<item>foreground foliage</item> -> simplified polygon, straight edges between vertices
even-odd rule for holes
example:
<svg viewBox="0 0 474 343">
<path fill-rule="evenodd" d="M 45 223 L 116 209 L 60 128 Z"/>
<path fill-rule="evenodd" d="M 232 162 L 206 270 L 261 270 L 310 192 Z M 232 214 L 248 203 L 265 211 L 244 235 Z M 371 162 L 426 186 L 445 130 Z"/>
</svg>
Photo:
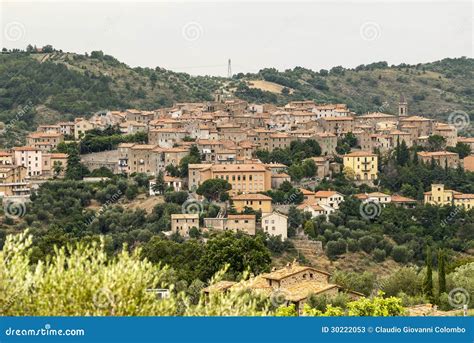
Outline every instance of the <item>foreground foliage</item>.
<svg viewBox="0 0 474 343">
<path fill-rule="evenodd" d="M 177 292 L 173 284 L 169 283 L 169 269 L 155 266 L 148 261 L 140 259 L 138 249 L 131 254 L 125 249 L 114 258 L 108 260 L 103 244 L 93 243 L 89 245 L 80 244 L 56 250 L 51 258 L 31 266 L 29 256 L 31 252 L 32 237 L 25 232 L 19 235 L 9 235 L 0 254 L 0 303 L 1 315 L 26 316 L 64 315 L 69 316 L 142 316 L 146 315 L 163 316 L 183 315 L 188 316 L 214 315 L 221 316 L 248 316 L 269 315 L 268 308 L 264 302 L 248 293 L 231 291 L 225 294 L 213 294 L 207 298 L 202 296 L 196 301 L 183 292 Z M 169 289 L 171 295 L 167 298 L 158 299 L 153 289 Z M 224 269 L 211 282 L 217 282 L 224 274 Z"/>
</svg>

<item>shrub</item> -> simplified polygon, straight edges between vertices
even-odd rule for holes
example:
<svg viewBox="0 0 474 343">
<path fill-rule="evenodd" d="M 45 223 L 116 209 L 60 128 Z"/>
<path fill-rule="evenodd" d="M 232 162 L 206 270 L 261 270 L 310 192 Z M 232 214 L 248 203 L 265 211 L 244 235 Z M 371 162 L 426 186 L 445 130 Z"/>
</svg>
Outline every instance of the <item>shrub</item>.
<svg viewBox="0 0 474 343">
<path fill-rule="evenodd" d="M 353 252 L 357 252 L 359 249 L 359 245 L 357 240 L 353 239 L 347 239 L 347 245 L 348 251 Z"/>
<path fill-rule="evenodd" d="M 384 261 L 386 257 L 386 253 L 385 250 L 380 249 L 376 248 L 375 250 L 374 248 L 373 254 L 374 260 L 378 262 L 382 262 Z"/>
<path fill-rule="evenodd" d="M 361 249 L 367 253 L 371 253 L 372 251 L 375 247 L 376 241 L 373 237 L 369 236 L 365 236 L 359 239 L 359 245 Z"/>
<path fill-rule="evenodd" d="M 356 301 L 348 303 L 348 312 L 349 316 L 399 316 L 404 314 L 405 312 L 400 299 L 395 297 L 384 298 L 382 292 L 378 296 L 371 299 L 367 298 L 362 298 Z"/>
<path fill-rule="evenodd" d="M 337 284 L 341 286 L 346 290 L 351 290 L 360 292 L 368 296 L 372 291 L 375 281 L 375 275 L 371 273 L 367 272 L 362 273 L 352 272 L 337 271 L 333 273 L 331 280 L 332 283 Z"/>
<path fill-rule="evenodd" d="M 179 205 L 181 205 L 186 201 L 188 197 L 188 193 L 184 191 L 181 191 L 177 192 L 167 192 L 164 194 L 164 198 L 167 203 L 175 203 Z"/>
<path fill-rule="evenodd" d="M 201 296 L 196 304 L 186 294 L 174 292 L 175 285 L 169 281 L 171 274 L 168 268 L 157 267 L 147 260 L 140 259 L 138 248 L 131 254 L 125 249 L 114 258 L 109 259 L 104 249 L 104 239 L 100 245 L 96 242 L 89 245 L 80 244 L 55 250 L 54 255 L 49 259 L 39 262 L 35 267 L 31 267 L 30 260 L 32 238 L 26 232 L 15 236 L 9 235 L 0 254 L 0 274 L 2 278 L 0 285 L 0 306 L 3 315 L 10 316 L 166 316 L 184 315 L 189 316 L 243 316 L 248 315 L 257 316 L 270 314 L 266 305 L 262 306 L 252 294 L 232 290 L 225 294 L 216 292 L 205 298 Z M 158 300 L 153 292 L 146 292 L 150 288 L 165 288 L 170 290 L 170 298 Z M 213 278 L 212 283 L 219 281 L 226 271 L 226 267 Z"/>
<path fill-rule="evenodd" d="M 292 305 L 278 307 L 276 311 L 275 312 L 275 316 L 297 316 L 296 307 L 295 309 L 295 304 L 290 304 Z"/>
<path fill-rule="evenodd" d="M 346 253 L 347 247 L 345 240 L 341 239 L 340 239 L 336 241 L 331 241 L 326 244 L 326 252 L 327 256 L 331 259 L 333 259 L 342 254 Z"/>
<path fill-rule="evenodd" d="M 409 260 L 410 256 L 410 253 L 407 247 L 406 246 L 402 246 L 398 245 L 400 246 L 395 246 L 392 250 L 392 256 L 394 260 L 395 261 L 399 263 L 405 263 Z"/>
<path fill-rule="evenodd" d="M 417 272 L 414 268 L 410 267 L 404 267 L 399 269 L 394 273 L 388 277 L 381 280 L 381 289 L 389 296 L 396 296 L 400 291 L 410 296 L 413 296 L 420 292 L 421 292 L 421 288 L 420 279 Z"/>
</svg>

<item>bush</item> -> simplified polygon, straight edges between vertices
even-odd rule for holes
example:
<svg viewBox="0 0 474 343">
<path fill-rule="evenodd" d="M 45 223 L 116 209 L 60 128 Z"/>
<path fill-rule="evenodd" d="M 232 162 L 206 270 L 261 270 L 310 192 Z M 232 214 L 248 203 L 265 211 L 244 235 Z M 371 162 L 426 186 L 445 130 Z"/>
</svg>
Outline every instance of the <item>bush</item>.
<svg viewBox="0 0 474 343">
<path fill-rule="evenodd" d="M 231 291 L 224 293 L 215 293 L 208 297 L 200 297 L 198 301 L 192 301 L 186 294 L 173 292 L 174 284 L 170 282 L 172 274 L 168 268 L 161 268 L 139 257 L 140 251 L 136 249 L 131 255 L 126 249 L 110 260 L 104 250 L 104 240 L 100 245 L 96 242 L 89 245 L 78 245 L 64 249 L 57 249 L 52 257 L 30 268 L 30 259 L 32 237 L 24 233 L 15 236 L 7 236 L 3 249 L 0 253 L 0 274 L 2 278 L 0 297 L 0 306 L 4 316 L 164 316 L 174 316 L 178 315 L 191 316 L 254 316 L 269 315 L 268 306 L 261 306 L 254 295 L 238 291 Z M 153 292 L 146 292 L 150 288 L 165 288 L 170 290 L 170 298 L 158 300 Z M 219 281 L 226 271 L 225 267 L 212 279 L 211 284 Z"/>
<path fill-rule="evenodd" d="M 346 253 L 347 249 L 347 245 L 345 241 L 346 240 L 340 239 L 336 241 L 329 241 L 326 245 L 326 253 L 328 257 L 328 258 L 333 259 L 342 254 Z"/>
<path fill-rule="evenodd" d="M 382 262 L 384 261 L 386 257 L 386 253 L 385 250 L 380 249 L 376 248 L 373 252 L 373 256 L 374 260 L 378 262 Z"/>
<path fill-rule="evenodd" d="M 392 257 L 394 260 L 395 261 L 399 263 L 407 263 L 410 258 L 411 255 L 410 252 L 406 246 L 395 246 L 392 250 Z"/>
<path fill-rule="evenodd" d="M 388 277 L 380 281 L 381 289 L 389 296 L 396 296 L 400 291 L 410 296 L 413 296 L 421 292 L 421 287 L 420 278 L 417 272 L 414 268 L 410 267 L 404 267 L 399 269 Z"/>
<path fill-rule="evenodd" d="M 327 310 L 327 306 L 330 305 L 344 309 L 345 309 L 349 300 L 349 296 L 344 293 L 340 293 L 337 295 L 332 297 L 325 295 L 311 295 L 308 300 L 307 304 L 313 309 L 320 310 L 318 311 L 324 312 Z"/>
<path fill-rule="evenodd" d="M 367 253 L 371 253 L 374 248 L 375 248 L 376 240 L 371 236 L 365 236 L 359 239 L 359 245 L 361 249 Z"/>
<path fill-rule="evenodd" d="M 375 275 L 371 273 L 367 272 L 361 273 L 353 272 L 335 271 L 331 278 L 331 283 L 337 284 L 341 286 L 346 290 L 351 290 L 355 291 L 360 292 L 366 295 L 370 295 L 374 286 L 375 280 Z"/>
<path fill-rule="evenodd" d="M 188 193 L 184 191 L 179 191 L 181 192 L 167 192 L 164 194 L 164 198 L 167 203 L 175 203 L 179 205 L 181 205 L 186 201 L 188 197 Z"/>
<path fill-rule="evenodd" d="M 405 312 L 401 302 L 401 299 L 393 297 L 385 298 L 383 296 L 383 292 L 378 296 L 371 299 L 364 298 L 348 303 L 348 312 L 349 316 L 399 316 L 404 314 Z"/>
<path fill-rule="evenodd" d="M 348 251 L 351 252 L 357 252 L 359 249 L 359 245 L 357 240 L 349 238 L 348 240 L 347 238 L 347 243 Z"/>
<path fill-rule="evenodd" d="M 286 316 L 284 317 L 291 316 L 297 316 L 296 307 L 295 309 L 295 304 L 292 304 L 288 306 L 282 306 L 278 308 L 277 309 L 275 312 L 275 316 Z"/>
</svg>

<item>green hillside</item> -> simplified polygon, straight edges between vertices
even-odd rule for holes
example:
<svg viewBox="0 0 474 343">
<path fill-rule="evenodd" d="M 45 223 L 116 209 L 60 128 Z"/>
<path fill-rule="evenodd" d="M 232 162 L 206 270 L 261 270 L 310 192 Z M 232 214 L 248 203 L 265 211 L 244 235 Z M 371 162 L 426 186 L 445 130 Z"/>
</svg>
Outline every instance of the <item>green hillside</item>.
<svg viewBox="0 0 474 343">
<path fill-rule="evenodd" d="M 270 100 L 281 103 L 292 100 L 312 99 L 319 103 L 332 102 L 347 103 L 351 109 L 360 114 L 370 111 L 382 111 L 388 113 L 396 113 L 399 96 L 403 93 L 408 100 L 410 113 L 435 118 L 445 118 L 454 110 L 462 110 L 474 117 L 474 59 L 459 58 L 457 59 L 445 59 L 441 61 L 426 64 L 389 66 L 384 62 L 362 65 L 354 69 L 347 69 L 340 67 L 335 67 L 328 71 L 324 70 L 317 72 L 299 67 L 281 72 L 274 69 L 265 69 L 256 74 L 240 74 L 235 76 L 241 81 L 260 79 L 280 84 L 286 87 L 290 94 L 284 91 L 280 94 L 271 93 L 253 89 L 246 86 L 246 82 L 234 82 L 237 88 L 237 95 L 257 100 Z"/>
<path fill-rule="evenodd" d="M 0 121 L 8 125 L 0 135 L 0 144 L 6 146 L 20 144 L 26 131 L 35 129 L 38 124 L 55 122 L 59 120 L 70 120 L 78 116 L 88 116 L 97 111 L 129 108 L 152 109 L 171 105 L 175 102 L 186 101 L 204 101 L 212 99 L 212 93 L 219 88 L 229 89 L 238 97 L 253 102 L 269 102 L 281 104 L 294 100 L 312 99 L 319 103 L 332 102 L 347 103 L 352 110 L 360 114 L 371 111 L 395 112 L 400 93 L 404 93 L 409 102 L 410 113 L 423 115 L 434 118 L 445 119 L 453 110 L 463 110 L 474 119 L 474 60 L 466 58 L 448 59 L 428 64 L 389 66 L 383 61 L 350 69 L 338 67 L 318 72 L 299 67 L 281 72 L 274 69 L 264 69 L 256 74 L 236 74 L 232 79 L 204 76 L 192 76 L 159 68 L 132 68 L 110 56 L 98 51 L 83 55 L 58 51 L 48 47 L 41 53 L 3 50 L 0 56 Z M 271 91 L 251 87 L 250 80 L 264 80 L 279 86 Z"/>
</svg>

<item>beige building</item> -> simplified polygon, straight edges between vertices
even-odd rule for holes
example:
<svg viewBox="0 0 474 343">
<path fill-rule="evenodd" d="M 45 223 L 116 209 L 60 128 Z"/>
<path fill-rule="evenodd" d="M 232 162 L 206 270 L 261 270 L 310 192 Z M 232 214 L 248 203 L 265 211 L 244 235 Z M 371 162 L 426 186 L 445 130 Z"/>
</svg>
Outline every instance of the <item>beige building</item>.
<svg viewBox="0 0 474 343">
<path fill-rule="evenodd" d="M 426 164 L 431 164 L 432 159 L 438 165 L 443 168 L 447 166 L 449 168 L 457 168 L 459 165 L 459 155 L 456 153 L 445 151 L 428 152 L 422 151 L 417 153 L 420 161 Z"/>
<path fill-rule="evenodd" d="M 231 184 L 232 188 L 230 192 L 232 196 L 242 193 L 253 193 L 266 191 L 271 189 L 271 170 L 263 164 L 253 163 L 244 163 L 240 164 L 189 164 L 188 171 L 189 189 L 197 189 L 197 187 L 208 179 L 219 178 L 227 181 Z"/>
<path fill-rule="evenodd" d="M 467 171 L 474 172 L 474 155 L 468 155 L 470 156 L 466 156 L 463 160 L 463 165 L 465 170 Z"/>
<path fill-rule="evenodd" d="M 154 119 L 155 113 L 150 111 L 143 111 L 135 109 L 127 109 L 125 115 L 125 119 L 128 121 L 135 121 L 141 123 L 147 124 Z"/>
<path fill-rule="evenodd" d="M 199 214 L 195 213 L 196 214 L 171 214 L 171 231 L 174 233 L 178 233 L 182 236 L 185 237 L 189 236 L 189 231 L 192 227 L 199 229 L 200 225 L 199 224 Z"/>
<path fill-rule="evenodd" d="M 14 164 L 23 166 L 27 168 L 27 176 L 31 177 L 40 176 L 42 173 L 43 164 L 42 157 L 42 153 L 41 149 L 28 146 L 23 147 L 17 147 L 13 148 L 14 160 Z"/>
<path fill-rule="evenodd" d="M 176 144 L 182 142 L 183 140 L 188 134 L 186 130 L 179 128 L 161 128 L 159 129 L 154 129 L 150 130 L 148 134 L 148 138 L 149 144 L 157 145 L 163 148 L 171 148 Z"/>
<path fill-rule="evenodd" d="M 290 147 L 290 144 L 293 139 L 294 138 L 285 133 L 274 133 L 269 136 L 269 151 L 272 151 L 276 149 L 285 149 Z"/>
<path fill-rule="evenodd" d="M 56 149 L 58 144 L 64 141 L 64 135 L 61 133 L 52 133 L 32 132 L 27 137 L 27 145 L 30 146 L 41 149 L 43 151 L 50 151 Z"/>
<path fill-rule="evenodd" d="M 75 124 L 74 122 L 59 122 L 58 124 L 60 128 L 60 133 L 61 133 L 66 136 L 66 135 L 70 136 L 74 136 Z"/>
<path fill-rule="evenodd" d="M 249 215 L 239 214 L 237 215 L 228 215 L 225 227 L 225 230 L 229 230 L 234 232 L 241 231 L 246 233 L 250 235 L 255 235 L 256 229 L 256 215 Z"/>
<path fill-rule="evenodd" d="M 86 133 L 86 132 L 95 128 L 95 124 L 83 118 L 75 118 L 74 125 L 74 139 L 76 140 L 80 140 Z"/>
<path fill-rule="evenodd" d="M 273 211 L 275 212 L 263 214 L 261 221 L 262 230 L 266 233 L 272 236 L 280 236 L 282 240 L 286 240 L 288 233 L 288 217 L 278 212 Z"/>
<path fill-rule="evenodd" d="M 455 126 L 446 124 L 444 123 L 435 123 L 434 127 L 433 125 L 432 135 L 438 135 L 443 137 L 446 141 L 446 146 L 451 147 L 455 147 L 458 141 L 457 134 L 457 130 Z"/>
<path fill-rule="evenodd" d="M 400 118 L 400 126 L 402 131 L 406 131 L 406 127 L 415 128 L 416 136 L 427 136 L 431 134 L 433 124 L 433 120 L 424 117 L 418 116 L 411 116 L 409 117 L 404 117 Z"/>
<path fill-rule="evenodd" d="M 45 177 L 64 176 L 67 166 L 68 155 L 63 153 L 44 153 L 42 156 L 42 175 Z"/>
<path fill-rule="evenodd" d="M 0 165 L 0 197 L 13 196 L 30 195 L 30 185 L 25 181 L 27 170 L 26 172 L 26 167 L 19 165 Z"/>
<path fill-rule="evenodd" d="M 61 126 L 57 124 L 58 125 L 39 125 L 37 129 L 37 132 L 42 133 L 58 133 L 56 134 L 62 133 L 61 130 Z"/>
<path fill-rule="evenodd" d="M 272 174 L 271 177 L 271 188 L 274 189 L 278 189 L 285 181 L 289 182 L 291 181 L 291 177 L 288 174 L 284 173 L 279 173 L 275 174 Z"/>
<path fill-rule="evenodd" d="M 310 138 L 317 141 L 321 148 L 321 154 L 324 156 L 329 155 L 333 155 L 336 153 L 337 141 L 337 136 L 333 133 L 327 132 L 323 132 L 325 133 L 317 133 L 313 136 Z"/>
<path fill-rule="evenodd" d="M 259 275 L 248 280 L 237 283 L 228 281 L 221 281 L 208 287 L 203 290 L 207 296 L 215 292 L 224 292 L 230 289 L 237 290 L 249 290 L 257 294 L 273 298 L 277 293 L 282 299 L 282 306 L 287 306 L 294 303 L 298 314 L 302 313 L 304 305 L 311 295 L 325 295 L 330 297 L 334 297 L 340 293 L 345 293 L 353 300 L 363 296 L 363 294 L 356 292 L 344 289 L 340 285 L 330 283 L 330 273 L 310 267 L 305 266 L 301 266 L 297 263 L 293 262 L 282 268 L 268 273 Z"/>
<path fill-rule="evenodd" d="M 12 165 L 14 162 L 14 158 L 13 153 L 8 152 L 4 151 L 0 151 L 0 165 Z"/>
<path fill-rule="evenodd" d="M 372 181 L 378 179 L 378 156 L 370 152 L 364 151 L 357 151 L 344 155 L 343 159 L 344 171 L 347 176 L 357 181 Z"/>
<path fill-rule="evenodd" d="M 155 160 L 153 158 L 155 154 L 153 151 L 156 147 L 155 145 L 147 144 L 136 144 L 131 147 L 128 151 L 128 173 L 142 173 L 153 174 L 156 169 Z"/>
<path fill-rule="evenodd" d="M 211 230 L 224 231 L 231 231 L 235 232 L 240 231 L 246 233 L 250 235 L 255 235 L 256 229 L 256 215 L 246 215 L 240 214 L 238 215 L 228 215 L 228 217 L 204 218 L 204 225 L 207 229 Z"/>
<path fill-rule="evenodd" d="M 325 132 L 331 133 L 339 137 L 344 135 L 350 132 L 354 131 L 354 117 L 327 117 L 320 120 L 322 126 Z"/>
<path fill-rule="evenodd" d="M 319 157 L 315 157 L 309 158 L 314 161 L 317 168 L 317 172 L 316 176 L 320 179 L 322 179 L 326 177 L 331 176 L 332 172 L 331 173 L 329 158 L 325 156 L 317 156 Z"/>
</svg>

